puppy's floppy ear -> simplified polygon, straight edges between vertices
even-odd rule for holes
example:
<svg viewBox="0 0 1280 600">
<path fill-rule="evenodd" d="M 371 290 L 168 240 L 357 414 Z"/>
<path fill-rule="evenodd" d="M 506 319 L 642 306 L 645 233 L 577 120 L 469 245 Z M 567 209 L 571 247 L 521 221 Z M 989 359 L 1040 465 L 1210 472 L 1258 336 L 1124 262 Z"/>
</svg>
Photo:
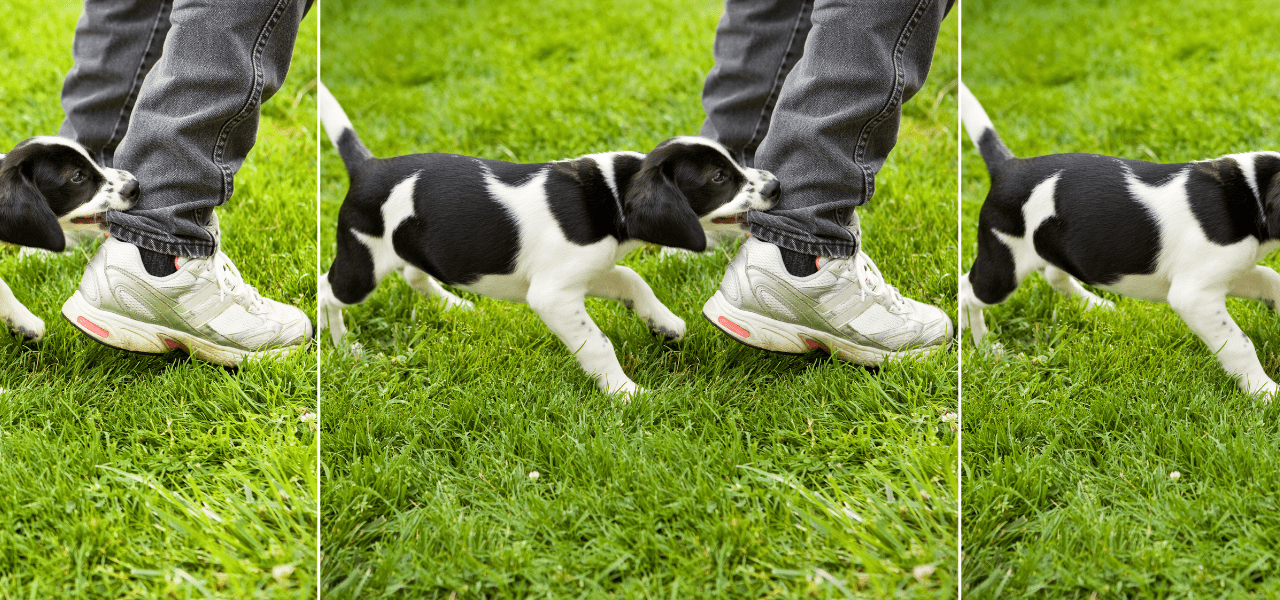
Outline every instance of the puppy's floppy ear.
<svg viewBox="0 0 1280 600">
<path fill-rule="evenodd" d="M 60 252 L 65 249 L 65 238 L 57 219 L 46 199 L 23 171 L 15 156 L 18 151 L 9 154 L 0 166 L 0 240 L 14 244 Z"/>
<path fill-rule="evenodd" d="M 664 164 L 669 155 L 661 146 L 645 158 L 640 170 L 632 178 L 625 197 L 624 209 L 629 237 L 656 244 L 702 252 L 706 247 L 706 237 L 700 223 L 689 202 L 674 181 L 668 165 Z"/>
</svg>

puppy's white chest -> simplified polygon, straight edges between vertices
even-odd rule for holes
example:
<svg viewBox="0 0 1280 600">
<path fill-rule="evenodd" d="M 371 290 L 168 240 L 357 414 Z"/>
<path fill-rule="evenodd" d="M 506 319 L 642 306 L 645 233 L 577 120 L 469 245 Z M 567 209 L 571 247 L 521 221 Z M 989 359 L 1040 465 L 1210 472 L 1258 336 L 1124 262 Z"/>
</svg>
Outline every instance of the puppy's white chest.
<svg viewBox="0 0 1280 600">
<path fill-rule="evenodd" d="M 1159 274 L 1143 275 L 1130 275 L 1122 276 L 1120 280 L 1114 283 L 1105 285 L 1099 284 L 1099 288 L 1133 298 L 1156 302 L 1166 303 L 1171 284 L 1167 278 Z"/>
<path fill-rule="evenodd" d="M 525 303 L 529 287 L 528 279 L 515 274 L 492 274 L 483 276 L 478 280 L 470 284 L 454 286 L 467 291 L 488 297 L 507 301 Z"/>
</svg>

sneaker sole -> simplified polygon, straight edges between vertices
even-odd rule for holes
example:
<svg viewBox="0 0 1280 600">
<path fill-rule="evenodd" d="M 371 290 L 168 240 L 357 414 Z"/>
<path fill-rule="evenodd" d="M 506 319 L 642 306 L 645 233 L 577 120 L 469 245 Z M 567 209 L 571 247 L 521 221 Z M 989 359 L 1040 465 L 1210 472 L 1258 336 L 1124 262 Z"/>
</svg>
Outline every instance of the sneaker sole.
<svg viewBox="0 0 1280 600">
<path fill-rule="evenodd" d="M 194 358 L 228 367 L 239 366 L 243 361 L 264 358 L 276 358 L 300 348 L 305 344 L 258 351 L 248 351 L 219 345 L 189 333 L 139 321 L 95 307 L 83 298 L 78 290 L 64 304 L 61 310 L 62 316 L 74 327 L 95 341 L 118 350 L 151 355 L 160 355 L 177 350 L 182 351 Z"/>
<path fill-rule="evenodd" d="M 837 359 L 867 366 L 879 366 L 887 360 L 924 357 L 946 348 L 948 344 L 897 351 L 892 351 L 862 346 L 830 333 L 778 320 L 733 306 L 717 291 L 704 305 L 702 313 L 707 320 L 731 338 L 747 346 L 781 354 L 798 355 L 820 350 L 825 351 Z"/>
</svg>

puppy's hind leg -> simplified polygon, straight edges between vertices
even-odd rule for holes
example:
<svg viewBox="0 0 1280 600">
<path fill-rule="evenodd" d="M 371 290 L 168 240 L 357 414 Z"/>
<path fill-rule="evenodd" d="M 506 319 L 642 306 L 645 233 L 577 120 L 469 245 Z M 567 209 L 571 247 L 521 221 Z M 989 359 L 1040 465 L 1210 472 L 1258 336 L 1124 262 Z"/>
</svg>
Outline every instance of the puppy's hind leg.
<svg viewBox="0 0 1280 600">
<path fill-rule="evenodd" d="M 649 286 L 640 276 L 628 267 L 617 265 L 591 280 L 588 293 L 593 296 L 618 300 L 629 306 L 648 326 L 650 330 L 663 336 L 668 340 L 674 341 L 682 338 L 686 331 L 686 323 L 672 312 L 658 299 Z"/>
<path fill-rule="evenodd" d="M 622 369 L 610 340 L 598 327 L 587 312 L 585 306 L 585 294 L 580 291 L 568 290 L 555 281 L 536 280 L 531 283 L 526 299 L 530 307 L 539 315 L 549 328 L 574 354 L 582 369 L 594 377 L 599 388 L 606 393 L 623 395 L 629 398 L 644 391 L 626 376 Z"/>
<path fill-rule="evenodd" d="M 1073 277 L 1064 271 L 1052 265 L 1046 265 L 1043 270 L 1044 277 L 1052 287 L 1061 293 L 1069 297 L 1084 298 L 1089 308 L 1095 308 L 1114 309 L 1114 303 L 1100 297 L 1086 289 Z"/>
<path fill-rule="evenodd" d="M 1204 289 L 1198 281 L 1174 281 L 1168 297 L 1169 303 L 1188 325 L 1217 356 L 1223 368 L 1236 378 L 1241 388 L 1249 394 L 1262 394 L 1269 399 L 1277 392 L 1277 385 L 1262 368 L 1252 341 L 1239 327 L 1227 311 L 1224 291 Z"/>
<path fill-rule="evenodd" d="M 470 309 L 474 308 L 473 303 L 458 296 L 443 288 L 441 284 L 425 272 L 410 265 L 406 265 L 402 271 L 403 277 L 412 288 L 427 298 L 441 298 L 445 303 L 447 308 L 457 308 Z"/>
<path fill-rule="evenodd" d="M 44 321 L 32 313 L 16 298 L 9 287 L 4 281 L 0 279 L 0 319 L 7 323 L 9 328 L 23 336 L 26 340 L 37 341 L 42 338 L 45 328 Z"/>
</svg>

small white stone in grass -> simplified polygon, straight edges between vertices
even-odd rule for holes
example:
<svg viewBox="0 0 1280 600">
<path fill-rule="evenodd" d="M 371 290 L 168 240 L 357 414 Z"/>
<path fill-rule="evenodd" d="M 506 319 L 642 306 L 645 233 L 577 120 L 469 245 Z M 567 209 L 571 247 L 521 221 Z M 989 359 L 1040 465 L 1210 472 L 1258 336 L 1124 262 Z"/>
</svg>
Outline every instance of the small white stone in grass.
<svg viewBox="0 0 1280 600">
<path fill-rule="evenodd" d="M 1172 471 L 1169 475 L 1171 479 L 1177 480 L 1181 477 L 1181 473 L 1178 471 Z"/>
<path fill-rule="evenodd" d="M 531 480 L 536 480 L 540 477 L 540 473 L 537 471 L 531 471 L 528 475 Z"/>
<path fill-rule="evenodd" d="M 294 566 L 290 564 L 280 564 L 282 565 L 277 565 L 272 568 L 272 577 L 279 583 L 283 583 L 291 576 L 294 570 Z"/>
<path fill-rule="evenodd" d="M 927 579 L 935 572 L 936 568 L 934 565 L 926 564 L 922 564 L 913 568 L 913 575 L 917 581 L 922 583 Z"/>
</svg>

